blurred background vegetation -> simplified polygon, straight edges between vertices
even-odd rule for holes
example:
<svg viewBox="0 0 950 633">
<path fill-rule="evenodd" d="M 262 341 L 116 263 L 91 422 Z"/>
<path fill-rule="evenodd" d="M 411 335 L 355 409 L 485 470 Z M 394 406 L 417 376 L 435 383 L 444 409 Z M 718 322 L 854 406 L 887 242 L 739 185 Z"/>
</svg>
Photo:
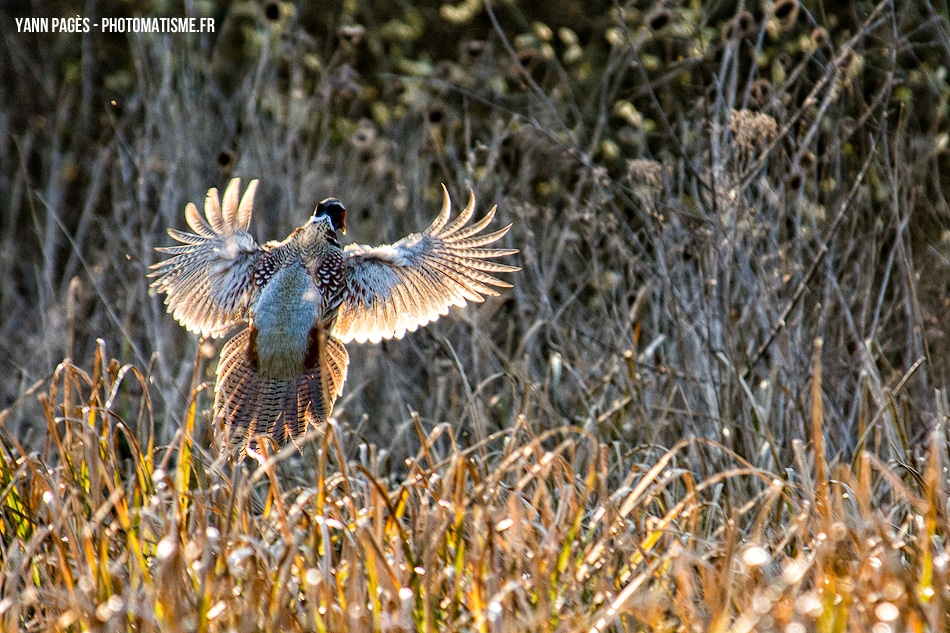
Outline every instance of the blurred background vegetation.
<svg viewBox="0 0 950 633">
<path fill-rule="evenodd" d="M 261 179 L 252 231 L 261 239 L 283 238 L 327 194 L 342 198 L 350 210 L 350 240 L 376 244 L 422 228 L 437 210 L 440 181 L 459 199 L 472 186 L 481 209 L 498 203 L 502 222 L 515 222 L 506 244 L 522 250 L 512 292 L 394 343 L 353 349 L 349 384 L 336 413 L 354 435 L 401 454 L 413 451 L 409 411 L 419 411 L 427 428 L 448 421 L 464 436 L 505 428 L 519 411 L 542 429 L 575 423 L 623 446 L 668 445 L 687 434 L 715 438 L 747 458 L 777 468 L 791 457 L 789 439 L 807 437 L 804 425 L 813 343 L 821 337 L 829 449 L 847 461 L 863 441 L 915 469 L 915 443 L 934 421 L 933 390 L 946 384 L 948 368 L 948 123 L 950 40 L 946 8 L 931 3 L 815 2 L 477 2 L 140 2 L 5 2 L 2 12 L 0 134 L 0 409 L 16 402 L 5 428 L 28 443 L 44 434 L 22 396 L 67 356 L 81 365 L 102 338 L 112 356 L 146 368 L 159 396 L 154 398 L 160 437 L 167 442 L 181 422 L 199 343 L 169 318 L 143 276 L 170 227 L 183 227 L 182 207 L 233 176 Z M 15 17 L 212 16 L 217 32 L 191 35 L 17 33 Z M 210 381 L 215 350 L 205 344 L 198 357 Z"/>
<path fill-rule="evenodd" d="M 695 1 L 225 2 L 7 0 L 0 10 L 0 629 L 205 630 L 728 630 L 945 630 L 950 601 L 947 495 L 950 268 L 950 27 L 946 2 Z M 218 342 L 199 341 L 176 324 L 144 278 L 168 227 L 184 228 L 183 206 L 235 177 L 261 179 L 251 230 L 262 240 L 283 238 L 324 196 L 339 196 L 349 209 L 347 241 L 383 243 L 424 228 L 439 208 L 442 181 L 459 203 L 471 186 L 482 211 L 498 204 L 498 225 L 514 223 L 503 245 L 520 249 L 512 290 L 394 342 L 349 348 L 352 363 L 334 427 L 280 473 L 260 467 L 252 476 L 215 456 L 206 420 Z M 18 33 L 16 17 L 213 17 L 214 34 Z M 197 392 L 197 433 L 188 405 Z"/>
</svg>

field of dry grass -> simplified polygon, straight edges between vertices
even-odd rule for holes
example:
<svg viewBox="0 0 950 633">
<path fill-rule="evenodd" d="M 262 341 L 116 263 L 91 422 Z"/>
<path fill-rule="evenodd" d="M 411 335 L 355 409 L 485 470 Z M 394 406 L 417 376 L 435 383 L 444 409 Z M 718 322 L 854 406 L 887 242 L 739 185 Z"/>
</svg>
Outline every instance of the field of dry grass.
<svg viewBox="0 0 950 633">
<path fill-rule="evenodd" d="M 738 8 L 729 3 L 627 2 L 337 2 L 301 10 L 282 2 L 166 4 L 104 0 L 100 3 L 8 4 L 0 9 L 0 417 L 0 631 L 197 631 L 944 631 L 950 624 L 948 473 L 950 243 L 950 21 L 935 3 L 848 3 L 832 12 L 822 3 L 781 0 Z M 350 346 L 349 378 L 329 432 L 256 462 L 236 463 L 220 454 L 208 422 L 218 341 L 199 341 L 175 323 L 144 277 L 170 227 L 184 228 L 183 207 L 234 176 L 261 179 L 251 231 L 261 240 L 282 238 L 311 213 L 315 201 L 333 194 L 349 208 L 347 241 L 382 244 L 424 227 L 439 208 L 442 182 L 457 200 L 471 186 L 481 211 L 498 204 L 498 225 L 514 224 L 500 246 L 520 249 L 512 289 L 394 342 Z M 215 18 L 217 33 L 200 35 L 17 33 L 14 18 L 26 15 L 183 15 Z"/>
</svg>

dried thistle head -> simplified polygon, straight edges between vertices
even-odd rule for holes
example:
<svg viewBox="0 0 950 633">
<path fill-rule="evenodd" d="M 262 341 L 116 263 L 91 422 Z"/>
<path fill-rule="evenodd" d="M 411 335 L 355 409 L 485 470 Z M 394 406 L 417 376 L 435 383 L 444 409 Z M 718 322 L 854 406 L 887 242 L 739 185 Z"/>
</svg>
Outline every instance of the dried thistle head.
<svg viewBox="0 0 950 633">
<path fill-rule="evenodd" d="M 778 31 L 787 31 L 795 25 L 799 12 L 799 5 L 797 0 L 779 0 L 773 5 L 771 13 L 770 21 Z"/>
<path fill-rule="evenodd" d="M 366 30 L 364 26 L 358 24 L 354 25 L 345 25 L 340 27 L 337 31 L 337 35 L 341 41 L 350 46 L 358 46 L 364 37 L 366 32 Z"/>
<path fill-rule="evenodd" d="M 350 141 L 355 149 L 362 153 L 365 152 L 372 153 L 375 147 L 377 140 L 378 133 L 375 125 L 369 118 L 361 118 L 357 124 L 356 129 L 350 137 Z"/>
<path fill-rule="evenodd" d="M 778 126 L 774 118 L 766 114 L 754 112 L 750 110 L 745 109 L 741 110 L 734 110 L 730 122 L 730 129 L 737 145 L 743 152 L 759 152 L 766 148 L 777 136 Z"/>
<path fill-rule="evenodd" d="M 229 175 L 231 174 L 236 163 L 234 151 L 226 147 L 219 151 L 215 158 L 215 164 L 219 171 L 224 175 Z"/>
<path fill-rule="evenodd" d="M 813 47 L 821 50 L 832 51 L 832 42 L 828 31 L 823 27 L 816 27 L 810 35 L 810 41 Z"/>
<path fill-rule="evenodd" d="M 658 191 L 663 185 L 663 167 L 659 162 L 652 160 L 639 159 L 627 161 L 627 178 L 632 185 Z"/>
<path fill-rule="evenodd" d="M 740 39 L 747 37 L 754 32 L 755 23 L 755 19 L 752 13 L 746 10 L 741 10 L 734 18 L 723 25 L 721 32 L 722 39 L 730 39 L 734 37 Z"/>
<path fill-rule="evenodd" d="M 671 23 L 674 18 L 674 14 L 670 9 L 661 6 L 654 10 L 647 16 L 646 21 L 652 31 L 660 31 Z"/>
<path fill-rule="evenodd" d="M 764 78 L 759 78 L 753 82 L 750 88 L 750 98 L 752 103 L 760 107 L 764 108 L 772 104 L 773 98 L 773 88 L 771 82 Z"/>
<path fill-rule="evenodd" d="M 788 175 L 785 182 L 787 191 L 796 192 L 800 190 L 804 183 L 804 173 L 799 169 L 794 169 Z"/>
</svg>

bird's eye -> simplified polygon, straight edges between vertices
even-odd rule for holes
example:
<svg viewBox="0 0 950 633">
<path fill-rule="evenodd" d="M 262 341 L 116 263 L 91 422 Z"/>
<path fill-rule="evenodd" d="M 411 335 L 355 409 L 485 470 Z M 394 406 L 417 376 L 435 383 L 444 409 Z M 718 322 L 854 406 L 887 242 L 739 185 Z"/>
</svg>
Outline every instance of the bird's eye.
<svg viewBox="0 0 950 633">
<path fill-rule="evenodd" d="M 346 209 L 340 201 L 334 198 L 327 198 L 319 203 L 314 213 L 314 217 L 326 216 L 330 218 L 334 230 L 346 233 L 345 219 Z"/>
</svg>

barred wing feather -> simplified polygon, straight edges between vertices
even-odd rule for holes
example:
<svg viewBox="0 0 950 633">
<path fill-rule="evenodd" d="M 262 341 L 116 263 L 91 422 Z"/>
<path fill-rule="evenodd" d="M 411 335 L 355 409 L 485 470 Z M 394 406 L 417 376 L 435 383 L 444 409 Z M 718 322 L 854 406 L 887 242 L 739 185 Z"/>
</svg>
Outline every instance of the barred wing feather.
<svg viewBox="0 0 950 633">
<path fill-rule="evenodd" d="M 254 288 L 253 275 L 263 250 L 248 232 L 258 180 L 252 180 L 238 203 L 240 180 L 236 178 L 231 180 L 225 192 L 222 206 L 216 188 L 209 189 L 205 201 L 203 219 L 194 204 L 188 203 L 185 210 L 186 219 L 194 234 L 169 228 L 167 234 L 184 245 L 156 249 L 171 256 L 151 266 L 150 278 L 155 278 L 150 286 L 165 294 L 166 309 L 189 331 L 218 338 L 244 318 L 250 295 Z"/>
<path fill-rule="evenodd" d="M 497 288 L 509 288 L 510 284 L 494 277 L 490 273 L 516 272 L 520 268 L 498 263 L 491 259 L 517 253 L 515 249 L 484 248 L 505 236 L 511 225 L 494 232 L 480 234 L 495 216 L 494 206 L 483 218 L 469 224 L 474 212 L 474 196 L 471 192 L 468 203 L 459 216 L 450 223 L 451 201 L 443 184 L 444 201 L 441 212 L 423 233 L 410 235 L 391 245 L 375 247 L 352 245 L 346 247 L 344 263 L 346 282 L 345 294 L 332 334 L 344 342 L 378 342 L 383 339 L 398 338 L 447 314 L 450 306 L 464 306 L 468 301 L 482 302 L 485 296 L 498 296 Z"/>
</svg>

